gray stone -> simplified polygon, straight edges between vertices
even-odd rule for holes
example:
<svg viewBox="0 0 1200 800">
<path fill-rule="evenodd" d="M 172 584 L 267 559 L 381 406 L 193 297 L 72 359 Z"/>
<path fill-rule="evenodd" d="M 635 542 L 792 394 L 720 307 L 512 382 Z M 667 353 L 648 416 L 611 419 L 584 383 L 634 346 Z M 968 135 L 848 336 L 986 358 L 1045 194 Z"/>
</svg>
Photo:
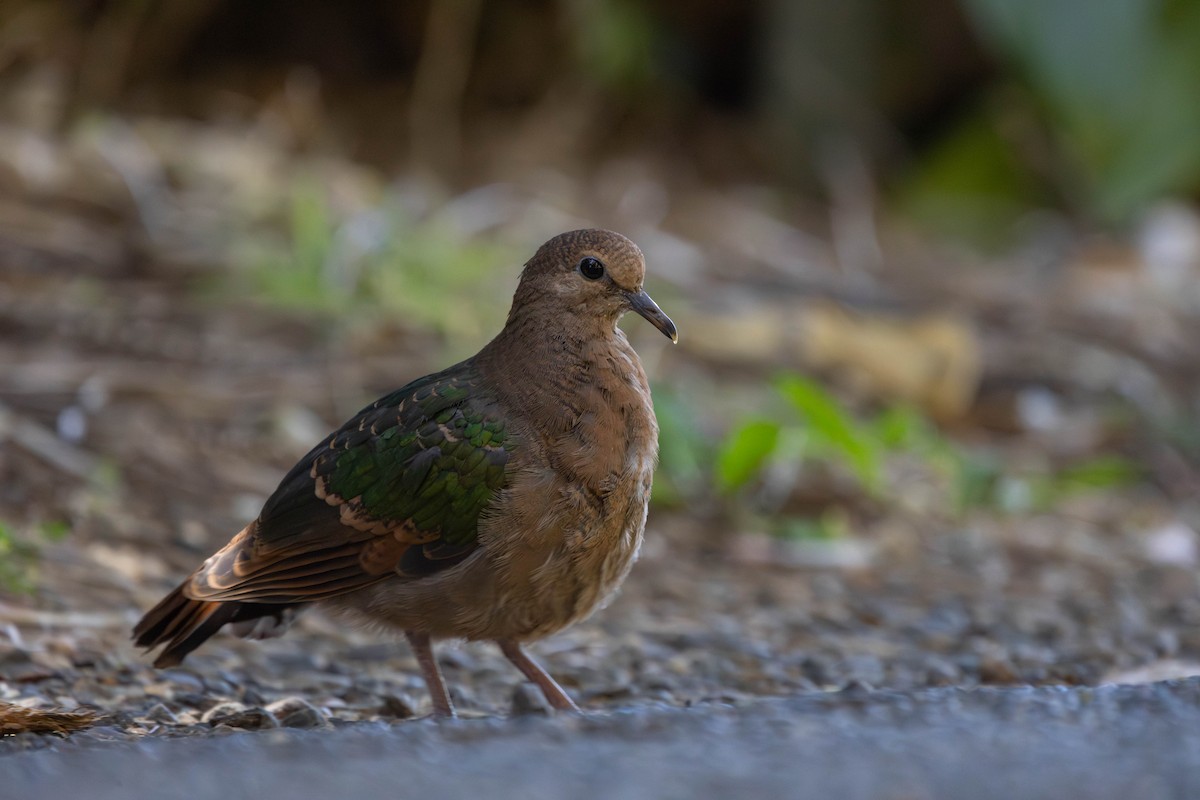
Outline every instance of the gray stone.
<svg viewBox="0 0 1200 800">
<path fill-rule="evenodd" d="M 289 728 L 313 728 L 322 727 L 328 724 L 326 716 L 316 707 L 301 697 L 290 697 L 274 702 L 266 707 L 266 711 L 272 715 L 278 720 L 279 725 Z"/>
<path fill-rule="evenodd" d="M 148 721 L 173 725 L 179 723 L 178 717 L 163 703 L 156 703 L 146 711 L 142 718 Z"/>
<path fill-rule="evenodd" d="M 539 688 L 530 683 L 521 683 L 515 687 L 512 695 L 511 714 L 515 716 L 531 715 L 536 714 L 542 715 L 551 713 L 551 707 Z"/>
<path fill-rule="evenodd" d="M 412 703 L 405 697 L 390 694 L 382 696 L 382 703 L 378 711 L 379 715 L 383 717 L 389 717 L 397 719 L 408 719 L 415 716 L 415 710 Z"/>
<path fill-rule="evenodd" d="M 265 709 L 257 707 L 245 707 L 241 703 L 231 702 L 225 702 L 217 705 L 204 714 L 202 721 L 214 727 L 225 726 L 232 728 L 247 730 L 261 730 L 279 728 L 279 722 L 270 712 Z"/>
</svg>

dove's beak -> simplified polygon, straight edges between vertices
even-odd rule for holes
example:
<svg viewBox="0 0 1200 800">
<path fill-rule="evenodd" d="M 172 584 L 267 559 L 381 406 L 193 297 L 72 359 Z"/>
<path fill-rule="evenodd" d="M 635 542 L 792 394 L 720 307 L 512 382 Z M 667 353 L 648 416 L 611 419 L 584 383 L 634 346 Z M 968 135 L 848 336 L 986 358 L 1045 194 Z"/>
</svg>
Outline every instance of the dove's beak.
<svg viewBox="0 0 1200 800">
<path fill-rule="evenodd" d="M 660 308 L 646 292 L 642 290 L 637 292 L 630 292 L 626 295 L 633 310 L 648 321 L 676 344 L 678 341 L 678 334 L 675 324 Z"/>
</svg>

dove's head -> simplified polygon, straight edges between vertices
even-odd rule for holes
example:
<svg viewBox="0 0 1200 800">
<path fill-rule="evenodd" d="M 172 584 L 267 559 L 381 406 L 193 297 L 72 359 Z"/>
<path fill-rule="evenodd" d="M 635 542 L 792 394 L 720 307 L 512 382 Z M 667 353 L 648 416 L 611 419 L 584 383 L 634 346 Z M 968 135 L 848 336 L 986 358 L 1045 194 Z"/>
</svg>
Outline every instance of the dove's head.
<svg viewBox="0 0 1200 800">
<path fill-rule="evenodd" d="M 602 229 L 582 229 L 561 234 L 544 243 L 525 266 L 514 302 L 514 315 L 521 304 L 536 303 L 546 312 L 614 323 L 628 310 L 638 313 L 674 342 L 679 338 L 675 325 L 644 290 L 645 260 L 638 246 L 620 234 Z"/>
</svg>

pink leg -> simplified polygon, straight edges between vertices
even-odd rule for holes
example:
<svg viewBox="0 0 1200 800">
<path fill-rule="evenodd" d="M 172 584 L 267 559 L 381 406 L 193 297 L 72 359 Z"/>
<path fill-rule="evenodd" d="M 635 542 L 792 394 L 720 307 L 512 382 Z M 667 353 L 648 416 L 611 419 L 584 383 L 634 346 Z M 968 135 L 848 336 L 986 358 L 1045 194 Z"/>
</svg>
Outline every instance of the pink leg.
<svg viewBox="0 0 1200 800">
<path fill-rule="evenodd" d="M 524 652 L 518 642 L 511 640 L 496 640 L 502 652 L 530 681 L 539 687 L 552 707 L 558 710 L 580 712 L 579 708 L 554 679 L 549 674 Z"/>
<path fill-rule="evenodd" d="M 445 683 L 435 658 L 429 635 L 408 631 L 405 635 L 413 652 L 416 657 L 431 696 L 435 716 L 452 718 L 456 715 Z"/>
</svg>

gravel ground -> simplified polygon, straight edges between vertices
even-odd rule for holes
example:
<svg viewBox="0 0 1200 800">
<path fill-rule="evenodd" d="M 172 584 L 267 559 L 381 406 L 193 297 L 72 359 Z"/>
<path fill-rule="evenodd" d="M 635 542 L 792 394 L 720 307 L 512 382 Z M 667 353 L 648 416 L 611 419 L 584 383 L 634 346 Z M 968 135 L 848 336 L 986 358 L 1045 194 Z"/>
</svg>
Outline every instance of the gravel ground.
<svg viewBox="0 0 1200 800">
<path fill-rule="evenodd" d="M 862 689 L 753 702 L 738 708 L 715 705 L 684 709 L 645 707 L 635 711 L 524 721 L 485 720 L 395 725 L 375 724 L 324 734 L 277 731 L 264 735 L 236 734 L 200 742 L 158 741 L 135 747 L 75 746 L 37 752 L 7 763 L 0 798 L 83 795 L 97 800 L 143 796 L 197 800 L 257 795 L 303 798 L 362 796 L 475 796 L 484 791 L 490 798 L 562 798 L 820 797 L 922 800 L 926 798 L 1190 798 L 1200 793 L 1200 679 L 1130 687 L 1072 688 L 935 689 L 912 692 L 869 692 Z"/>
<path fill-rule="evenodd" d="M 1111 681 L 1140 682 L 1200 673 L 1200 595 L 1194 570 L 1139 559 L 1129 537 L 1029 524 L 1002 530 L 933 534 L 877 531 L 871 563 L 854 570 L 811 570 L 750 563 L 688 543 L 686 525 L 673 527 L 668 516 L 652 532 L 648 550 L 618 600 L 591 620 L 536 646 L 534 651 L 587 710 L 602 710 L 747 704 L 758 698 L 883 688 L 904 691 L 940 686 L 1095 684 Z M 232 731 L 389 724 L 428 714 L 428 699 L 414 662 L 403 644 L 314 613 L 283 639 L 260 643 L 219 636 L 195 654 L 185 667 L 156 672 L 128 643 L 128 627 L 157 590 L 153 585 L 135 589 L 125 605 L 83 613 L 28 611 L 24 626 L 8 625 L 0 639 L 0 699 L 35 708 L 93 707 L 103 716 L 96 726 L 73 737 L 80 741 L 215 736 Z M 544 713 L 540 696 L 487 644 L 443 644 L 438 651 L 461 712 L 468 718 Z M 55 746 L 57 739 L 29 734 L 0 739 L 0 753 Z"/>
</svg>

